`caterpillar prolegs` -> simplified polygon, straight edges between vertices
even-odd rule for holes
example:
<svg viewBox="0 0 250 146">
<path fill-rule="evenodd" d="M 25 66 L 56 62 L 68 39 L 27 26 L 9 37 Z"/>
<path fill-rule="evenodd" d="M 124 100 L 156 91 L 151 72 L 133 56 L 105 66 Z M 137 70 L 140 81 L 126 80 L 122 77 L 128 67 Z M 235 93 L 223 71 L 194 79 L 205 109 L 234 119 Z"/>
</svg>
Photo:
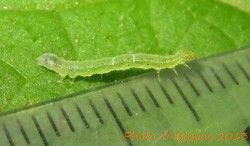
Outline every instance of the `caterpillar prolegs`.
<svg viewBox="0 0 250 146">
<path fill-rule="evenodd" d="M 186 65 L 186 62 L 190 61 L 196 58 L 195 54 L 191 50 L 187 49 L 181 49 L 174 54 L 165 56 L 149 54 L 142 53 L 132 54 L 125 54 L 113 57 L 101 58 L 102 59 L 93 60 L 77 61 L 67 60 L 63 59 L 52 53 L 45 53 L 38 57 L 37 60 L 38 65 L 42 66 L 59 74 L 63 78 L 67 77 L 74 78 L 78 76 L 86 77 L 91 76 L 95 74 L 102 74 L 117 70 L 126 70 L 131 68 L 150 69 L 154 69 L 158 71 L 167 68 L 174 69 L 176 66 L 181 64 Z"/>
</svg>

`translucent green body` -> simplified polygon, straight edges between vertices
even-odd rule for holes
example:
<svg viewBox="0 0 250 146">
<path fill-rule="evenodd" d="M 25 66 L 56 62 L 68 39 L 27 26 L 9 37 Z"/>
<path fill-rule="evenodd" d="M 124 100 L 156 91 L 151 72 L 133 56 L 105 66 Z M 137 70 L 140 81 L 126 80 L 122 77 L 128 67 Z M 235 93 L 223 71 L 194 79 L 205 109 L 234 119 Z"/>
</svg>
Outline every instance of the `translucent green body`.
<svg viewBox="0 0 250 146">
<path fill-rule="evenodd" d="M 114 57 L 101 58 L 97 60 L 75 61 L 66 60 L 57 56 L 57 55 L 50 53 L 46 53 L 42 55 L 38 58 L 38 64 L 49 69 L 54 71 L 64 78 L 64 77 L 69 76 L 70 78 L 74 78 L 78 76 L 82 76 L 84 77 L 91 76 L 94 74 L 102 74 L 110 72 L 116 70 L 126 70 L 132 68 L 148 69 L 152 69 L 159 70 L 167 68 L 173 68 L 179 64 L 183 64 L 188 61 L 195 59 L 194 53 L 189 50 L 184 49 L 179 51 L 173 55 L 169 55 L 165 56 L 149 54 L 140 53 L 136 54 L 125 54 Z"/>
</svg>

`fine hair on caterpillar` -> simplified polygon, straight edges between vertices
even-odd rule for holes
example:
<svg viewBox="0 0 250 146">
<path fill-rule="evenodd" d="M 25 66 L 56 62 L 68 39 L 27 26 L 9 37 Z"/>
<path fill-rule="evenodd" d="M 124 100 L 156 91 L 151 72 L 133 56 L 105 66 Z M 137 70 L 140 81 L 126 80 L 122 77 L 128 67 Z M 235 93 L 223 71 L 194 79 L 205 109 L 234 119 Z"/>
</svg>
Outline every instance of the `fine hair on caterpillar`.
<svg viewBox="0 0 250 146">
<path fill-rule="evenodd" d="M 59 57 L 55 54 L 51 53 L 45 53 L 38 57 L 37 60 L 38 65 L 42 66 L 59 74 L 64 79 L 67 75 L 71 78 L 75 78 L 78 76 L 87 77 L 91 76 L 95 74 L 103 74 L 108 73 L 112 71 L 119 70 L 125 70 L 133 68 L 146 69 L 154 69 L 159 72 L 162 69 L 168 68 L 173 69 L 177 73 L 174 68 L 178 65 L 186 65 L 187 67 L 186 62 L 196 59 L 196 55 L 192 51 L 188 49 L 182 49 L 171 55 L 164 55 L 166 56 L 159 55 L 142 53 L 130 54 L 123 54 L 118 56 L 102 58 L 94 60 L 76 61 L 70 60 L 66 60 L 63 58 Z"/>
</svg>

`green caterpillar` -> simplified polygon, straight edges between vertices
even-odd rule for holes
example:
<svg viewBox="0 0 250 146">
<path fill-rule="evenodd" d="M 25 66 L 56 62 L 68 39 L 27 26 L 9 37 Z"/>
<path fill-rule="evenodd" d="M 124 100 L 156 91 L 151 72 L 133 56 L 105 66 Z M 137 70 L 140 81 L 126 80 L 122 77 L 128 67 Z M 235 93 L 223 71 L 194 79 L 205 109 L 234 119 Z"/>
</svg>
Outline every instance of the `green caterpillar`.
<svg viewBox="0 0 250 146">
<path fill-rule="evenodd" d="M 140 53 L 136 54 L 125 54 L 113 57 L 102 58 L 97 60 L 75 61 L 67 60 L 63 59 L 52 53 L 46 53 L 37 58 L 38 64 L 39 65 L 51 70 L 59 74 L 63 78 L 67 77 L 74 78 L 78 76 L 87 77 L 91 76 L 95 74 L 102 74 L 110 72 L 116 70 L 126 70 L 131 68 L 150 69 L 154 69 L 160 71 L 161 69 L 170 68 L 174 69 L 176 66 L 181 64 L 186 65 L 186 62 L 190 61 L 196 58 L 195 54 L 191 50 L 185 49 L 181 49 L 173 55 L 169 55 L 165 56 L 149 54 Z"/>
</svg>

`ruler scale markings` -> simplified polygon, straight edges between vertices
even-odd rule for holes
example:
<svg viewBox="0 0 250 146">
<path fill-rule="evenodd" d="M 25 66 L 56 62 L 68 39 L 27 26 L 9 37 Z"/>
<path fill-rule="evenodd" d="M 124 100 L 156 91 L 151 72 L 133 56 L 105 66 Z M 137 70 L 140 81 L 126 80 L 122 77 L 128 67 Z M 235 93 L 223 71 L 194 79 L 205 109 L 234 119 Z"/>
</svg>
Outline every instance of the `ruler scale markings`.
<svg viewBox="0 0 250 146">
<path fill-rule="evenodd" d="M 45 136 L 45 135 L 42 130 L 37 120 L 33 115 L 32 117 L 32 121 L 33 121 L 38 132 L 42 140 L 42 141 L 45 146 L 49 146 L 49 144 Z"/>
<path fill-rule="evenodd" d="M 14 142 L 5 124 L 3 124 L 2 127 L 5 133 L 6 137 L 7 138 L 9 143 L 11 146 L 15 146 Z"/>
<path fill-rule="evenodd" d="M 107 107 L 111 113 L 113 117 L 115 120 L 115 121 L 117 124 L 123 135 L 123 137 L 126 131 L 117 115 L 111 105 L 109 101 L 104 97 L 104 101 L 105 101 Z M 129 146 L 132 146 L 133 145 L 131 139 L 130 138 L 126 138 L 126 140 Z"/>
<path fill-rule="evenodd" d="M 236 64 L 243 74 L 247 79 L 249 81 L 250 81 L 250 77 L 249 76 L 245 70 L 242 66 L 238 61 L 235 61 Z"/>
<path fill-rule="evenodd" d="M 184 75 L 185 79 L 187 80 L 190 86 L 194 92 L 197 96 L 200 96 L 200 94 L 198 90 L 197 90 L 192 82 L 189 77 L 185 74 Z"/>
<path fill-rule="evenodd" d="M 174 104 L 173 100 L 172 99 L 166 90 L 160 82 L 158 80 L 159 87 L 160 85 L 161 90 L 169 102 L 170 104 Z"/>
<path fill-rule="evenodd" d="M 61 108 L 60 106 L 61 113 L 62 111 L 63 116 L 67 123 L 71 131 L 74 132 L 75 130 L 75 129 L 71 121 L 70 120 L 69 116 L 68 115 L 62 106 Z"/>
<path fill-rule="evenodd" d="M 146 110 L 144 106 L 140 100 L 138 96 L 132 88 L 131 90 L 132 94 L 135 99 L 137 102 L 139 106 L 142 110 L 144 113 Z"/>
<path fill-rule="evenodd" d="M 197 71 L 198 74 L 206 86 L 210 92 L 213 92 L 213 90 L 210 85 L 201 72 Z"/>
<path fill-rule="evenodd" d="M 239 83 L 236 79 L 235 77 L 226 65 L 227 64 L 222 63 L 223 68 L 224 68 L 230 77 L 234 82 L 236 85 L 239 85 Z"/>
<path fill-rule="evenodd" d="M 144 85 L 144 87 L 152 100 L 157 108 L 161 107 L 160 106 L 158 102 L 152 92 L 148 87 L 149 86 Z"/>
<path fill-rule="evenodd" d="M 188 100 L 186 96 L 181 89 L 177 83 L 174 78 L 171 78 L 171 79 L 175 86 L 177 90 L 180 94 L 182 98 L 187 105 L 190 110 L 194 116 L 196 120 L 196 121 L 200 121 L 199 115 L 197 113 L 194 108 Z"/>
<path fill-rule="evenodd" d="M 119 93 L 117 93 L 117 95 L 119 98 L 122 104 L 129 116 L 133 116 L 133 115 L 125 100 L 123 98 L 121 94 Z"/>
<path fill-rule="evenodd" d="M 46 112 L 47 118 L 48 118 L 51 125 L 53 129 L 57 136 L 61 136 L 60 135 L 59 131 L 51 115 L 47 110 Z"/>
<path fill-rule="evenodd" d="M 17 121 L 17 122 L 20 128 L 20 130 L 27 144 L 31 144 L 30 140 L 21 122 L 18 118 Z"/>
<path fill-rule="evenodd" d="M 245 129 L 244 133 L 245 132 L 247 136 L 246 139 L 246 140 L 250 145 L 250 126 L 249 126 Z"/>
<path fill-rule="evenodd" d="M 210 69 L 217 80 L 220 85 L 224 88 L 226 88 L 226 87 L 222 80 L 219 76 L 210 65 L 209 67 Z"/>
<path fill-rule="evenodd" d="M 97 109 L 93 103 L 92 100 L 89 100 L 89 104 L 91 105 L 92 109 L 94 112 L 96 116 L 101 124 L 104 124 L 103 118 L 102 117 Z"/>
<path fill-rule="evenodd" d="M 76 102 L 75 104 L 74 104 L 80 117 L 86 128 L 90 128 L 90 126 L 84 115 L 82 111 Z"/>
<path fill-rule="evenodd" d="M 138 124 L 134 124 L 133 122 L 141 122 L 144 120 L 148 120 L 143 116 L 136 116 L 132 123 L 127 123 L 128 118 L 134 116 L 134 115 L 132 106 L 139 110 L 139 106 L 143 112 L 150 111 L 150 113 L 158 115 L 159 110 L 148 109 L 141 93 L 145 94 L 151 104 L 156 104 L 152 106 L 162 106 L 160 100 L 157 95 L 163 96 L 165 95 L 170 104 L 174 104 L 175 98 L 167 94 L 174 92 L 181 101 L 181 105 L 176 106 L 185 106 L 179 110 L 181 111 L 189 109 L 191 111 L 185 115 L 188 116 L 194 116 L 194 120 L 199 122 L 202 120 L 208 120 L 209 117 L 203 117 L 200 112 L 198 107 L 192 103 L 192 99 L 186 91 L 190 91 L 192 95 L 197 96 L 203 95 L 203 94 L 217 97 L 220 96 L 226 97 L 228 93 L 234 95 L 241 91 L 244 91 L 244 95 L 238 94 L 241 98 L 240 103 L 245 106 L 248 101 L 245 97 L 247 97 L 250 78 L 248 64 L 250 60 L 249 56 L 243 56 L 249 53 L 250 48 L 245 52 L 236 54 L 232 52 L 232 57 L 244 57 L 243 60 L 230 60 L 227 55 L 222 55 L 222 57 L 211 57 L 211 59 L 202 59 L 199 63 L 202 68 L 194 66 L 193 70 L 197 69 L 198 75 L 193 76 L 184 70 L 183 76 L 176 77 L 171 78 L 172 74 L 165 73 L 169 75 L 173 82 L 170 89 L 162 82 L 158 81 L 161 92 L 157 87 L 147 84 L 146 86 L 143 81 L 152 81 L 152 72 L 145 75 L 149 76 L 139 76 L 125 81 L 118 86 L 116 85 L 107 86 L 108 93 L 113 94 L 118 94 L 114 101 L 106 97 L 104 99 L 100 99 L 104 109 L 107 114 L 102 114 L 102 112 L 94 99 L 98 97 L 100 92 L 98 92 L 91 90 L 90 98 L 80 99 L 85 102 L 83 108 L 77 101 L 74 108 L 66 103 L 74 102 L 79 96 L 75 97 L 76 94 L 68 96 L 59 100 L 55 100 L 32 107 L 26 108 L 20 112 L 14 111 L 9 114 L 2 114 L 0 120 L 2 124 L 2 128 L 0 144 L 13 146 L 35 144 L 36 142 L 46 146 L 54 144 L 57 145 L 61 144 L 66 141 L 70 142 L 74 140 L 79 140 L 79 142 L 91 142 L 88 140 L 93 140 L 92 138 L 86 139 L 85 138 L 79 139 L 79 136 L 86 136 L 86 131 L 77 130 L 75 123 L 87 128 L 92 127 L 92 121 L 99 125 L 105 122 L 107 129 L 101 129 L 104 134 L 108 133 L 113 128 L 124 135 L 126 134 L 127 126 L 136 128 L 140 128 Z M 137 90 L 137 87 L 122 90 L 118 93 L 116 93 L 116 89 L 130 85 L 131 81 L 138 86 L 143 86 Z M 57 123 L 57 116 L 59 116 L 67 130 L 66 135 L 62 134 L 60 124 Z M 51 106 L 57 107 L 58 104 L 62 104 L 63 108 L 59 111 L 59 115 L 54 115 L 55 111 L 49 110 Z M 123 136 L 122 143 L 130 145 L 135 145 L 131 137 L 125 139 Z M 41 115 L 41 110 L 47 113 L 46 125 L 43 125 L 41 117 L 46 117 L 45 113 Z M 230 85 L 235 85 L 236 83 L 240 89 L 229 89 Z M 32 120 L 27 120 L 21 119 L 21 116 L 27 117 L 31 115 Z M 112 122 L 106 122 L 106 116 L 111 116 Z M 225 62 L 218 63 L 217 58 L 230 62 L 229 63 Z M 195 81 L 199 84 L 202 84 L 202 88 L 209 88 L 202 91 Z M 89 115 L 89 114 L 85 113 L 85 108 L 89 109 L 90 115 L 90 117 L 86 119 Z M 78 132 L 72 133 L 71 125 Z M 226 118 L 230 118 L 230 113 L 225 113 Z M 56 140 L 51 143 L 52 138 L 55 138 L 55 134 L 57 135 Z M 214 105 L 215 111 L 220 110 L 221 109 Z M 250 131 L 249 128 L 245 131 L 249 136 Z M 145 130 L 151 130 L 152 127 L 145 127 Z M 81 92 L 81 95 L 87 95 L 87 92 Z M 90 129 L 90 134 L 97 132 Z M 185 82 L 185 86 L 182 86 L 181 81 Z M 12 128 L 12 124 L 17 128 L 16 130 Z M 69 136 L 71 139 L 66 139 L 65 136 Z M 158 124 L 155 128 L 161 128 Z M 246 139 L 250 144 L 250 138 Z M 223 102 L 218 105 L 224 106 Z M 206 102 L 202 102 L 199 104 L 206 104 Z M 221 112 L 229 112 L 231 110 L 223 111 Z M 217 88 L 224 89 L 217 91 Z M 75 121 L 74 116 L 79 120 Z M 203 72 L 203 67 L 207 73 Z M 212 82 L 216 82 L 214 87 Z M 112 141 L 108 144 L 113 145 Z M 215 94 L 209 94 L 209 91 Z M 125 94 L 130 96 L 126 98 Z M 66 102 L 57 102 L 63 100 Z M 177 115 L 172 115 L 169 117 L 173 117 Z M 241 118 L 239 118 L 238 121 L 240 123 Z M 67 123 L 70 129 L 67 129 Z M 107 139 L 101 139 L 100 142 Z M 208 110 L 204 112 L 212 112 Z M 179 128 L 177 123 L 176 128 Z M 50 132 L 46 133 L 48 129 Z M 69 111 L 73 108 L 72 112 Z M 123 111 L 126 110 L 127 114 Z M 118 136 L 119 141 L 121 140 Z M 120 110 L 122 114 L 119 113 Z"/>
</svg>

